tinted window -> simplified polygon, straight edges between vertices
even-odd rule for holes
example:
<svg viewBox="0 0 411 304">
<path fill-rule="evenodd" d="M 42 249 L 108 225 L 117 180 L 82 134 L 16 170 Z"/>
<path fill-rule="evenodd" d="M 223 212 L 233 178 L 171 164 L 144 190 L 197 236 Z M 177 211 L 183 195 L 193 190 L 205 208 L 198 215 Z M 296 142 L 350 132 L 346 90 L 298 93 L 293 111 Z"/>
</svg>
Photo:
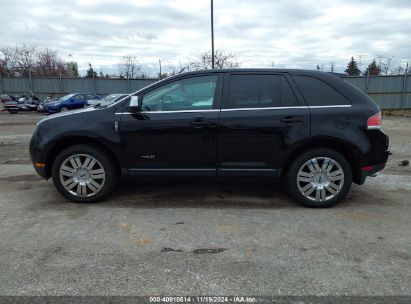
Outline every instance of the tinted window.
<svg viewBox="0 0 411 304">
<path fill-rule="evenodd" d="M 76 95 L 76 96 L 72 98 L 75 100 L 83 100 L 84 99 L 84 95 Z"/>
<path fill-rule="evenodd" d="M 178 80 L 160 87 L 149 92 L 143 96 L 142 107 L 143 111 L 157 111 L 180 110 L 192 110 L 211 109 L 213 105 L 215 90 L 218 76 L 201 76 L 199 77 L 195 77 Z"/>
<path fill-rule="evenodd" d="M 229 108 L 269 107 L 275 107 L 298 106 L 297 101 L 285 77 L 281 75 L 232 75 L 230 85 L 230 97 Z"/>
<path fill-rule="evenodd" d="M 340 93 L 332 87 L 321 80 L 313 77 L 305 76 L 294 76 L 294 78 L 304 97 L 304 98 L 309 106 L 337 105 L 351 105 L 350 101 L 347 99 Z"/>
</svg>

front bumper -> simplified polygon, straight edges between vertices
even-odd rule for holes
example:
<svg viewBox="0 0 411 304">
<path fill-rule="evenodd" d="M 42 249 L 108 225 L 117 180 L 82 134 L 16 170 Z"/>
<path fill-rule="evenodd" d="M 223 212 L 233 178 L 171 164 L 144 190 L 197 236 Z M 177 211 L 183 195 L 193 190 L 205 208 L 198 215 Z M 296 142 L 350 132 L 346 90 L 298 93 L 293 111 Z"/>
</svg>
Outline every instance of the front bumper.
<svg viewBox="0 0 411 304">
<path fill-rule="evenodd" d="M 57 105 L 51 105 L 45 104 L 47 105 L 43 105 L 43 109 L 42 110 L 49 113 L 56 113 L 60 111 L 60 107 Z"/>
<path fill-rule="evenodd" d="M 45 135 L 39 132 L 39 126 L 35 130 L 31 139 L 29 148 L 30 156 L 33 166 L 37 174 L 47 180 L 49 177 L 46 164 L 48 150 L 46 148 L 45 144 L 46 140 Z"/>
<path fill-rule="evenodd" d="M 35 162 L 33 162 L 33 166 L 37 174 L 41 177 L 45 179 L 48 179 L 49 178 L 47 173 L 46 171 L 46 167 L 38 167 Z"/>
</svg>

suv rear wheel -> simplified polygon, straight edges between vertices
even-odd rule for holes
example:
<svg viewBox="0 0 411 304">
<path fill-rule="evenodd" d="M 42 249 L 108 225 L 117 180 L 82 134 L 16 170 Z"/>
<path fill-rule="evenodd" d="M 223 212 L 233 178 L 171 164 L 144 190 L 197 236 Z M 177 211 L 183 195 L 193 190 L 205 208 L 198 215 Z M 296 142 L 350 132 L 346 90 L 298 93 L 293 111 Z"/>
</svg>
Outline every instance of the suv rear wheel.
<svg viewBox="0 0 411 304">
<path fill-rule="evenodd" d="M 98 202 L 108 195 L 116 183 L 118 176 L 116 169 L 110 158 L 103 152 L 99 149 L 92 146 L 84 145 L 75 145 L 64 150 L 58 155 L 53 164 L 52 171 L 52 175 L 53 181 L 58 191 L 66 197 L 76 202 L 89 203 Z"/>
<path fill-rule="evenodd" d="M 340 201 L 346 196 L 350 189 L 352 181 L 352 175 L 351 168 L 347 160 L 339 152 L 329 149 L 322 148 L 310 150 L 305 152 L 294 159 L 287 173 L 287 186 L 290 194 L 302 204 L 307 207 L 322 208 L 331 207 Z"/>
</svg>

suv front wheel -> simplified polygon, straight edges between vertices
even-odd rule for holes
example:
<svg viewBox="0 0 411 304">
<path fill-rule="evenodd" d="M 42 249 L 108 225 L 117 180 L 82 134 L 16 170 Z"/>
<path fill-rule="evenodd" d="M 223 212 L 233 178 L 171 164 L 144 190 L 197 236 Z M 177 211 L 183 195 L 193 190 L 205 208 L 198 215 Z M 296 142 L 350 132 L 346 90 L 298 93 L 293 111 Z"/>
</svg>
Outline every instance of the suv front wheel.
<svg viewBox="0 0 411 304">
<path fill-rule="evenodd" d="M 92 146 L 86 145 L 75 145 L 63 150 L 56 158 L 53 164 L 52 171 L 52 176 L 54 184 L 59 192 L 71 200 L 78 202 L 89 203 L 98 202 L 108 195 L 116 183 L 118 175 L 115 166 L 109 157 L 101 150 Z"/>
<path fill-rule="evenodd" d="M 346 196 L 350 189 L 352 181 L 352 173 L 350 165 L 344 156 L 334 150 L 322 148 L 310 150 L 303 153 L 293 160 L 287 173 L 287 187 L 291 195 L 303 205 L 307 207 L 322 208 L 330 207 L 342 200 Z"/>
</svg>

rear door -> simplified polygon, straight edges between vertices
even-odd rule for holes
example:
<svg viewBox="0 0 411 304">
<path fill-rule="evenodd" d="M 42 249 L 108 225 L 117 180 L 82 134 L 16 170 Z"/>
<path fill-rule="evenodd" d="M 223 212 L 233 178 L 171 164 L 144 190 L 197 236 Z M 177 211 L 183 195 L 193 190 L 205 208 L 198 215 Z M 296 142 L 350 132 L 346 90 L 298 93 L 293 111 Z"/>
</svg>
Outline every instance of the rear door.
<svg viewBox="0 0 411 304">
<path fill-rule="evenodd" d="M 222 176 L 231 175 L 253 175 L 276 176 L 283 164 L 287 149 L 298 140 L 310 136 L 310 116 L 309 109 L 295 93 L 294 85 L 286 74 L 263 73 L 232 73 L 226 75 L 220 118 L 219 122 L 218 151 L 217 157 L 218 165 L 218 175 Z"/>
</svg>

